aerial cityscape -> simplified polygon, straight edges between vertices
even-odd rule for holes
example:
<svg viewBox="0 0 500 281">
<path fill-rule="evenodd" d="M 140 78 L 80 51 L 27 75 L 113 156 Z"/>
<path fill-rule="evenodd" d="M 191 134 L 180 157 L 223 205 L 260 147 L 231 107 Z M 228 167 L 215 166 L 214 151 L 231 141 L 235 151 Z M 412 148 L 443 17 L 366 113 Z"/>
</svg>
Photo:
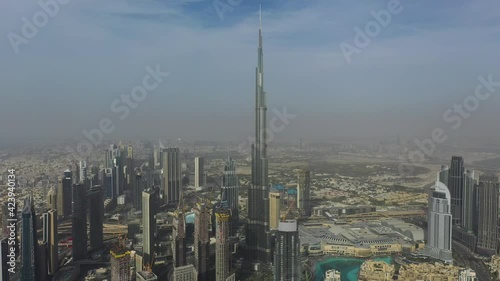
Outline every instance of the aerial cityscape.
<svg viewBox="0 0 500 281">
<path fill-rule="evenodd" d="M 41 0 L 30 4 L 6 0 L 1 31 L 7 35 L 2 43 L 4 57 L 0 112 L 0 281 L 121 280 L 225 281 L 500 281 L 500 156 L 499 73 L 500 21 L 498 1 L 417 2 L 400 0 L 375 1 L 233 0 L 97 1 Z"/>
</svg>

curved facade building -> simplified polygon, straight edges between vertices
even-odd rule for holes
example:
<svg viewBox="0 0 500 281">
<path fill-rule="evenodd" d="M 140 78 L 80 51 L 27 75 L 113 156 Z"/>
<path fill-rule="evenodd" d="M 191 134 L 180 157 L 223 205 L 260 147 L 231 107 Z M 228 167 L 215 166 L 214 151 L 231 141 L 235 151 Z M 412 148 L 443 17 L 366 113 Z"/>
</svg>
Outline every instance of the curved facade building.
<svg viewBox="0 0 500 281">
<path fill-rule="evenodd" d="M 441 182 L 437 181 L 429 197 L 428 230 L 428 239 L 427 244 L 422 254 L 451 264 L 453 262 L 452 251 L 452 226 L 451 203 L 451 197 L 450 192 L 447 186 Z"/>
<path fill-rule="evenodd" d="M 297 220 L 287 220 L 285 221 L 280 221 L 277 234 L 276 235 L 276 247 L 274 257 L 274 281 L 297 281 L 301 280 L 300 255 L 300 244 L 297 224 Z"/>
</svg>

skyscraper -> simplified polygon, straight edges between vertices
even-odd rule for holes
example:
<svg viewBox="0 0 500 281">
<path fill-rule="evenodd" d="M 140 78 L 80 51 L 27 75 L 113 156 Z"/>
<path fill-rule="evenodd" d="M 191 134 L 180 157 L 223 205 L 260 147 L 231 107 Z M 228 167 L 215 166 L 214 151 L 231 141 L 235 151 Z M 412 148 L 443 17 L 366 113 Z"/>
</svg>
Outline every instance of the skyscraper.
<svg viewBox="0 0 500 281">
<path fill-rule="evenodd" d="M 134 178 L 133 156 L 133 149 L 130 143 L 127 148 L 126 168 L 125 181 L 126 186 L 127 190 L 132 191 L 135 189 L 133 188 L 135 183 Z"/>
<path fill-rule="evenodd" d="M 48 275 L 55 275 L 58 269 L 59 262 L 58 257 L 58 229 L 57 214 L 56 210 L 52 209 L 43 214 L 43 241 L 47 246 L 47 253 L 48 257 L 47 259 Z"/>
<path fill-rule="evenodd" d="M 115 191 L 114 184 L 113 169 L 111 168 L 106 168 L 101 171 L 102 175 L 101 174 L 102 182 L 102 187 L 105 194 L 105 198 L 108 198 L 113 199 L 117 197 Z"/>
<path fill-rule="evenodd" d="M 481 176 L 477 191 L 478 193 L 478 234 L 477 247 L 476 249 L 479 254 L 490 256 L 496 254 L 498 243 L 498 229 L 499 187 L 498 178 L 494 176 Z"/>
<path fill-rule="evenodd" d="M 432 257 L 443 261 L 447 263 L 453 263 L 452 250 L 452 219 L 450 207 L 451 201 L 451 197 L 450 192 L 444 183 L 439 182 L 439 176 L 434 188 L 429 196 L 428 221 L 428 239 L 427 244 L 422 253 L 423 255 Z"/>
<path fill-rule="evenodd" d="M 301 276 L 300 261 L 300 244 L 297 224 L 297 220 L 287 220 L 285 221 L 280 221 L 277 234 L 276 235 L 276 248 L 274 258 L 274 272 L 273 276 L 275 281 L 299 281 Z"/>
<path fill-rule="evenodd" d="M 462 157 L 458 156 L 453 156 L 451 161 L 451 165 L 449 171 L 448 186 L 451 196 L 451 212 L 453 219 L 453 225 L 462 225 L 462 220 L 464 189 L 464 161 Z"/>
<path fill-rule="evenodd" d="M 31 194 L 24 202 L 24 208 L 22 214 L 22 226 L 21 247 L 22 257 L 21 280 L 26 281 L 33 281 L 37 280 L 36 273 L 38 271 L 37 267 L 39 266 L 37 262 L 37 257 L 38 247 L 36 227 L 36 218 L 34 204 Z"/>
<path fill-rule="evenodd" d="M 130 252 L 123 249 L 114 249 L 110 251 L 111 275 L 111 281 L 131 281 L 130 274 Z"/>
<path fill-rule="evenodd" d="M 206 280 L 204 279 L 198 279 L 198 273 L 194 265 L 191 264 L 180 267 L 178 267 L 174 268 L 174 270 L 173 277 L 174 281 L 189 281 Z"/>
<path fill-rule="evenodd" d="M 182 182 L 181 179 L 181 171 L 180 154 L 178 148 L 165 148 L 161 150 L 163 162 L 162 160 L 162 168 L 163 178 L 162 178 L 164 202 L 167 204 L 177 203 L 179 199 L 181 186 Z"/>
<path fill-rule="evenodd" d="M 225 281 L 230 275 L 231 255 L 229 239 L 230 231 L 230 220 L 231 214 L 228 209 L 221 208 L 216 211 L 216 262 L 215 266 L 216 274 L 216 281 Z"/>
<path fill-rule="evenodd" d="M 153 189 L 149 189 L 142 192 L 142 215 L 143 237 L 143 264 L 146 266 L 153 266 L 154 262 L 155 237 L 156 229 L 156 210 L 155 199 L 156 195 Z"/>
<path fill-rule="evenodd" d="M 310 171 L 306 170 L 301 170 L 298 174 L 297 196 L 297 200 L 298 204 L 297 206 L 301 213 L 306 216 L 310 216 L 311 215 L 310 192 Z"/>
<path fill-rule="evenodd" d="M 270 229 L 273 230 L 277 230 L 279 225 L 280 218 L 281 202 L 281 195 L 279 191 L 273 189 L 269 194 L 270 199 L 269 200 L 270 207 L 269 210 L 270 217 L 269 219 L 270 225 Z"/>
<path fill-rule="evenodd" d="M 18 227 L 19 223 L 17 222 L 18 216 L 18 204 L 12 206 L 7 199 L 6 201 L 1 203 L 2 211 L 2 232 L 0 233 L 0 237 L 6 237 L 10 238 L 11 234 L 14 234 L 13 240 L 10 240 L 14 245 L 9 245 L 9 249 L 12 246 L 14 247 L 16 256 L 19 254 L 19 250 L 18 231 Z M 17 221 L 10 221 L 11 218 Z"/>
<path fill-rule="evenodd" d="M 57 210 L 57 196 L 55 188 L 51 187 L 53 188 L 50 188 L 47 194 L 47 209 Z"/>
<path fill-rule="evenodd" d="M 104 210 L 104 204 L 103 191 L 101 186 L 92 186 L 87 195 L 88 200 L 90 208 L 89 209 L 89 232 L 90 248 L 92 251 L 100 249 L 103 247 L 103 232 Z"/>
<path fill-rule="evenodd" d="M 196 157 L 195 160 L 195 174 L 194 178 L 195 182 L 195 188 L 201 187 L 204 186 L 204 158 L 202 157 Z"/>
<path fill-rule="evenodd" d="M 72 213 L 72 174 L 69 169 L 64 172 L 64 176 L 58 179 L 57 196 L 57 201 L 58 215 L 64 217 L 69 217 Z"/>
<path fill-rule="evenodd" d="M 194 244 L 195 264 L 198 274 L 198 280 L 207 280 L 209 251 L 209 231 L 210 211 L 205 203 L 198 203 L 195 209 L 195 225 Z"/>
<path fill-rule="evenodd" d="M 438 175 L 438 180 L 447 186 L 448 186 L 449 174 L 449 166 L 445 165 L 441 165 L 441 170 Z"/>
<path fill-rule="evenodd" d="M 72 237 L 73 237 L 72 254 L 74 261 L 85 259 L 87 255 L 87 197 L 87 189 L 83 183 L 73 185 L 72 202 L 73 206 Z"/>
<path fill-rule="evenodd" d="M 182 193 L 179 204 L 177 209 L 174 214 L 173 223 L 172 240 L 173 259 L 173 263 L 174 267 L 178 267 L 186 265 L 186 242 L 185 217 L 183 208 L 184 208 L 182 197 Z"/>
<path fill-rule="evenodd" d="M 79 166 L 79 181 L 83 183 L 87 180 L 87 165 L 86 160 L 82 160 L 84 161 L 80 161 Z"/>
<path fill-rule="evenodd" d="M 251 260 L 257 260 L 265 262 L 269 262 L 271 258 L 271 251 L 269 233 L 269 210 L 268 195 L 269 191 L 268 180 L 267 139 L 266 134 L 266 124 L 267 120 L 266 115 L 267 108 L 266 101 L 266 94 L 264 90 L 263 45 L 262 34 L 262 24 L 260 24 L 259 33 L 258 60 L 256 70 L 255 117 L 255 143 L 252 144 L 252 167 L 251 171 L 252 175 L 251 181 L 251 185 L 248 191 L 248 217 L 246 238 L 247 246 L 247 257 Z M 260 23 L 262 22 L 260 15 Z"/>
<path fill-rule="evenodd" d="M 228 206 L 232 210 L 239 209 L 239 183 L 238 178 L 236 174 L 236 164 L 229 154 L 224 167 L 224 170 L 222 180 L 222 201 L 226 201 Z"/>
<path fill-rule="evenodd" d="M 474 216 L 475 206 L 475 201 L 474 191 L 476 184 L 475 176 L 473 171 L 467 170 L 464 176 L 464 188 L 463 197 L 462 222 L 462 228 L 468 231 L 473 231 L 473 222 L 475 215 Z"/>
<path fill-rule="evenodd" d="M 8 269 L 11 267 L 8 264 L 10 257 L 9 259 L 8 255 L 10 251 L 9 249 L 10 247 L 8 244 L 8 238 L 4 238 L 0 239 L 0 281 L 9 281 L 9 273 Z"/>
<path fill-rule="evenodd" d="M 134 208 L 138 210 L 143 208 L 142 207 L 142 192 L 145 188 L 145 182 L 144 184 L 143 174 L 139 171 L 135 171 L 134 174 L 134 179 L 135 183 L 133 186 L 133 202 Z"/>
<path fill-rule="evenodd" d="M 231 211 L 231 235 L 233 236 L 237 233 L 239 222 L 239 183 L 238 178 L 236 174 L 236 164 L 229 154 L 225 164 L 222 180 L 222 201 L 226 202 L 227 206 Z"/>
</svg>

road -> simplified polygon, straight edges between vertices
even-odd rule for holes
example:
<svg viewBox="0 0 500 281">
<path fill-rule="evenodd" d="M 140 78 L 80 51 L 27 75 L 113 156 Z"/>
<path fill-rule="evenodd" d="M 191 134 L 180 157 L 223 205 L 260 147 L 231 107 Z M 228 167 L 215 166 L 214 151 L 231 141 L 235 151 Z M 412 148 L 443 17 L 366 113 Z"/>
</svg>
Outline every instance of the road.
<svg viewBox="0 0 500 281">
<path fill-rule="evenodd" d="M 482 260 L 475 257 L 473 253 L 468 249 L 464 246 L 456 242 L 453 242 L 453 250 L 457 256 L 457 260 L 461 265 L 472 268 L 477 274 L 478 281 L 493 281 L 488 267 L 484 263 Z"/>
</svg>

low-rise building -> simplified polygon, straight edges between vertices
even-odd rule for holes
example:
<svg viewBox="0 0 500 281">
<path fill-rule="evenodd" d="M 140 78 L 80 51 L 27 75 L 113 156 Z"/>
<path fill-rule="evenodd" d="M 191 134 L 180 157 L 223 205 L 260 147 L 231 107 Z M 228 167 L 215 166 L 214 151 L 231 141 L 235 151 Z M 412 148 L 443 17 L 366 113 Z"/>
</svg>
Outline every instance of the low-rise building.
<svg viewBox="0 0 500 281">
<path fill-rule="evenodd" d="M 473 281 L 477 280 L 475 276 L 476 275 L 474 271 L 470 269 L 466 269 L 451 265 L 447 265 L 440 263 L 430 264 L 432 263 L 422 263 L 420 264 L 410 264 L 401 266 L 399 272 L 399 280 L 410 281 L 463 281 Z"/>
<path fill-rule="evenodd" d="M 386 263 L 382 261 L 367 260 L 362 264 L 359 276 L 359 281 L 388 281 L 392 280 L 395 272 L 395 266 Z"/>
<path fill-rule="evenodd" d="M 338 271 L 334 269 L 331 269 L 326 271 L 324 281 L 341 281 L 341 273 Z"/>
<path fill-rule="evenodd" d="M 423 239 L 420 229 L 415 226 L 406 226 L 406 230 L 402 233 L 401 231 L 403 222 L 396 227 L 389 227 L 396 222 L 391 219 L 391 223 L 379 222 L 361 222 L 349 224 L 327 223 L 329 224 L 315 223 L 307 223 L 299 226 L 300 239 L 302 246 L 301 251 L 311 255 L 323 255 L 344 256 L 364 258 L 368 258 L 374 256 L 386 256 L 404 253 L 411 253 L 417 250 L 418 244 L 411 238 Z"/>
</svg>

